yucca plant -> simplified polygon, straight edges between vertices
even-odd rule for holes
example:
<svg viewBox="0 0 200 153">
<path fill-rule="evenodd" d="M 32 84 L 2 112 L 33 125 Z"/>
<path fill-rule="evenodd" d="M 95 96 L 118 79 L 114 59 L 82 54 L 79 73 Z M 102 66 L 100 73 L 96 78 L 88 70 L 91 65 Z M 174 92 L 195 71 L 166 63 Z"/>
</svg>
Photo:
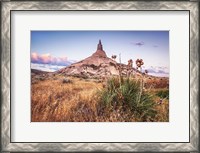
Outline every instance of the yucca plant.
<svg viewBox="0 0 200 153">
<path fill-rule="evenodd" d="M 127 111 L 131 111 L 134 115 L 134 116 L 138 118 L 139 121 L 146 121 L 154 117 L 156 113 L 154 109 L 154 103 L 151 96 L 147 93 L 141 92 L 141 81 L 138 81 L 132 80 L 128 78 L 125 79 L 123 78 L 120 85 L 118 78 L 110 78 L 112 79 L 108 80 L 106 85 L 104 89 L 99 93 L 100 97 L 100 103 L 106 107 L 104 108 L 111 109 L 120 109 L 125 112 Z"/>
<path fill-rule="evenodd" d="M 107 81 L 105 88 L 101 91 L 99 93 L 101 101 L 105 106 L 109 106 L 113 105 L 111 103 L 115 102 L 117 93 L 117 91 L 120 86 L 119 80 L 116 78 L 112 78 L 108 80 Z"/>
</svg>

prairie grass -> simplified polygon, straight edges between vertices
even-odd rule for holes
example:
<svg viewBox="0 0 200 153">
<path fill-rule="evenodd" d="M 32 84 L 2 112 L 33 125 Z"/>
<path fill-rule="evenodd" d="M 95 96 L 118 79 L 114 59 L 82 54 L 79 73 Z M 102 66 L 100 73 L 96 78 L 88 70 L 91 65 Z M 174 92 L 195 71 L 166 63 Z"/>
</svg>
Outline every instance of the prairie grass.
<svg viewBox="0 0 200 153">
<path fill-rule="evenodd" d="M 59 122 L 66 121 L 77 121 L 82 120 L 82 118 L 86 119 L 88 121 L 93 121 L 93 120 L 86 111 L 90 110 L 88 111 L 91 113 L 95 112 L 95 91 L 103 86 L 99 83 L 91 82 L 87 82 L 83 80 L 81 80 L 77 78 L 70 78 L 72 81 L 72 83 L 63 83 L 61 77 L 59 79 L 55 80 L 51 79 L 43 81 L 39 81 L 38 83 L 34 84 L 32 84 L 31 91 L 31 120 L 32 122 L 53 121 Z"/>
<path fill-rule="evenodd" d="M 141 92 L 141 87 L 140 81 L 136 80 L 130 80 L 124 79 L 120 86 L 118 79 L 114 78 L 105 82 L 100 82 L 88 79 L 84 79 L 75 77 L 68 77 L 67 79 L 71 81 L 66 81 L 65 77 L 60 75 L 52 78 L 47 78 L 43 80 L 37 80 L 37 82 L 32 83 L 31 90 L 31 121 L 34 122 L 142 122 L 146 121 L 155 122 L 167 122 L 169 117 L 169 101 L 167 98 L 163 100 L 163 104 L 158 104 L 159 100 L 164 97 L 158 93 L 163 89 L 147 89 Z"/>
</svg>

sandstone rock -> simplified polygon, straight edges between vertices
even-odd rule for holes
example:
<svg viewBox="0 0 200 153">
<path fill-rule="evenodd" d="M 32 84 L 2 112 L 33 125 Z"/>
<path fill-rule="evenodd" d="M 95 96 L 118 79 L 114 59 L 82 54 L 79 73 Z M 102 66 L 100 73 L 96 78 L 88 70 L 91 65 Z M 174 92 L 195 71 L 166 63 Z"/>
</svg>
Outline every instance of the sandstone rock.
<svg viewBox="0 0 200 153">
<path fill-rule="evenodd" d="M 57 72 L 57 73 L 61 73 L 70 76 L 70 75 L 74 76 L 76 75 L 78 76 L 83 75 L 88 77 L 89 78 L 95 78 L 108 77 L 114 75 L 119 75 L 119 70 L 118 68 L 120 64 L 118 63 L 114 60 L 108 57 L 107 57 L 106 53 L 103 49 L 103 46 L 100 39 L 99 42 L 97 46 L 97 50 L 90 56 L 85 59 L 73 64 L 58 71 Z M 127 65 L 121 63 L 123 70 L 122 74 L 125 75 L 126 75 L 127 71 Z"/>
</svg>

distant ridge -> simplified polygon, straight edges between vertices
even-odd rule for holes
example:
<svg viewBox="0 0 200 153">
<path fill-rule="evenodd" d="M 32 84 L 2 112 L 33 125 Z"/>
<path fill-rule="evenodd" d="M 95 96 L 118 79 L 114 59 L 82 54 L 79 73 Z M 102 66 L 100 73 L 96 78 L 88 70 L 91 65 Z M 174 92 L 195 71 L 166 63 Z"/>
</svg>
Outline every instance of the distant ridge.
<svg viewBox="0 0 200 153">
<path fill-rule="evenodd" d="M 34 69 L 31 69 L 31 74 L 37 74 L 35 75 L 42 74 L 46 74 L 50 72 Z"/>
</svg>

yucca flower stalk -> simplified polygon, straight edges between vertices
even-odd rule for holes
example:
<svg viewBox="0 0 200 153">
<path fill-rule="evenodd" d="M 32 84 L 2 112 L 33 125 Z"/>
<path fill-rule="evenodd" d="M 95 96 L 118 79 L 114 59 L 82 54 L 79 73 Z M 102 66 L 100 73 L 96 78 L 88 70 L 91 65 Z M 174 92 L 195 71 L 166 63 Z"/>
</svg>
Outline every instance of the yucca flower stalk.
<svg viewBox="0 0 200 153">
<path fill-rule="evenodd" d="M 111 58 L 115 61 L 117 57 L 116 55 L 112 55 Z"/>
<path fill-rule="evenodd" d="M 144 65 L 143 59 L 137 59 L 136 62 L 137 69 L 140 69 L 140 72 L 142 72 L 142 65 Z"/>
<path fill-rule="evenodd" d="M 144 76 L 142 72 L 142 65 L 144 65 L 143 59 L 137 59 L 136 62 L 137 69 L 140 68 L 140 72 L 142 73 L 142 77 L 141 82 L 140 90 L 138 98 L 138 102 L 136 103 L 139 103 L 141 99 L 141 96 L 143 92 L 144 84 Z"/>
<path fill-rule="evenodd" d="M 133 64 L 133 60 L 131 59 L 128 60 L 127 71 L 127 77 L 129 78 L 132 71 Z"/>
<path fill-rule="evenodd" d="M 120 63 L 118 68 L 119 72 L 119 81 L 121 87 L 122 81 L 122 71 L 121 58 L 121 52 L 119 55 L 119 63 Z"/>
</svg>

